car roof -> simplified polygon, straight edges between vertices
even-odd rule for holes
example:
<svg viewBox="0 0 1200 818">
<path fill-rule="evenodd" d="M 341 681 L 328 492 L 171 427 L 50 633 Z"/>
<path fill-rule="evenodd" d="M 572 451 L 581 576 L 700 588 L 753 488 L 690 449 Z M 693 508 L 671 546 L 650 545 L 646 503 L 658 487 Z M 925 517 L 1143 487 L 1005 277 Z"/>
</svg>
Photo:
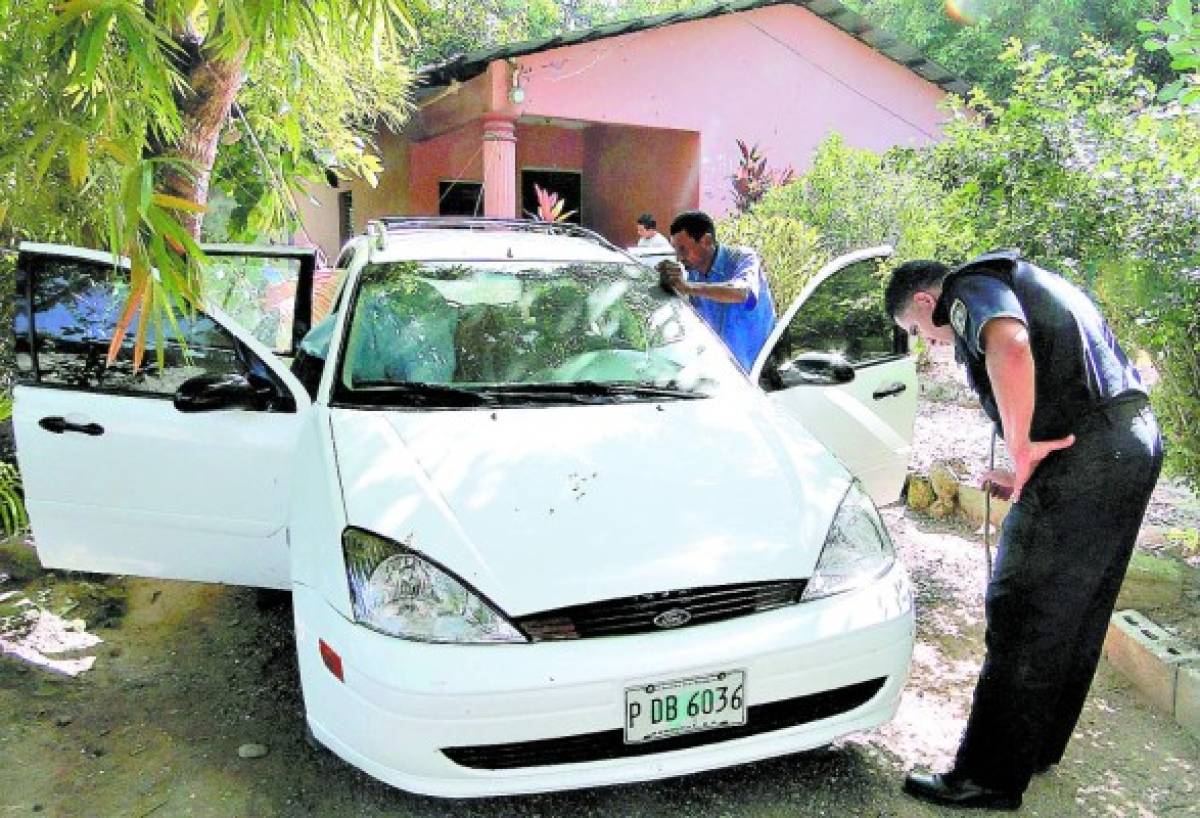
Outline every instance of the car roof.
<svg viewBox="0 0 1200 818">
<path fill-rule="evenodd" d="M 371 263 L 412 260 L 431 261 L 437 260 L 470 261 L 493 260 L 631 263 L 626 254 L 599 238 L 585 234 L 536 229 L 513 229 L 480 225 L 451 228 L 414 226 L 387 230 L 381 243 L 366 236 L 370 250 L 369 259 Z"/>
</svg>

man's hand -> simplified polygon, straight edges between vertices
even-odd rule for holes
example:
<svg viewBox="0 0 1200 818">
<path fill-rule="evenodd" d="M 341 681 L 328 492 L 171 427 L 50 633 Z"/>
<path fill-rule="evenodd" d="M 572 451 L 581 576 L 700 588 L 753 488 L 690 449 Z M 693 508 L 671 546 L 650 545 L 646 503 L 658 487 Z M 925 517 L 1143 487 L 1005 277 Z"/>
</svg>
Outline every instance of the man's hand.
<svg viewBox="0 0 1200 818">
<path fill-rule="evenodd" d="M 686 279 L 686 272 L 681 264 L 677 260 L 665 259 L 655 265 L 660 277 L 660 284 L 665 290 L 672 291 L 680 295 L 687 295 L 688 287 Z"/>
<path fill-rule="evenodd" d="M 990 469 L 984 473 L 979 486 L 994 497 L 1005 500 L 1009 500 L 1013 492 L 1014 478 L 1013 472 L 1003 469 Z"/>
<path fill-rule="evenodd" d="M 1014 465 L 1012 489 L 1012 502 L 1018 501 L 1022 490 L 1042 460 L 1052 452 L 1067 448 L 1073 445 L 1075 441 L 1075 435 L 1069 435 L 1063 438 L 1051 441 L 1029 442 L 1026 446 L 1010 447 L 1010 456 Z"/>
</svg>

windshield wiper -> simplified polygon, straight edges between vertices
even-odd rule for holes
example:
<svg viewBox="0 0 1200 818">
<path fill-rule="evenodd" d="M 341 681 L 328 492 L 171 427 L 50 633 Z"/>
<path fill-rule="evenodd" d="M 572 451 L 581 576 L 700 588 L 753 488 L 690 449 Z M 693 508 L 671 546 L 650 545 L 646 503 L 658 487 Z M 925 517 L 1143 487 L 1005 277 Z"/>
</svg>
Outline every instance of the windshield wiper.
<svg viewBox="0 0 1200 818">
<path fill-rule="evenodd" d="M 695 399 L 709 397 L 704 393 L 667 385 L 661 386 L 650 383 L 622 382 L 602 382 L 586 380 L 582 381 L 540 383 L 534 384 L 507 384 L 487 387 L 486 393 L 501 396 L 526 397 L 530 399 L 572 397 L 581 399 L 624 398 L 634 399 L 643 398 Z"/>
<path fill-rule="evenodd" d="M 400 382 L 385 380 L 355 381 L 353 390 L 348 390 L 344 397 L 347 402 L 361 405 L 432 408 L 464 408 L 534 404 L 598 404 L 625 401 L 667 399 L 693 399 L 709 397 L 706 393 L 669 386 L 661 386 L 647 383 L 582 381 L 529 384 L 493 384 L 465 387 L 419 382 Z"/>
<path fill-rule="evenodd" d="M 496 405 L 496 400 L 486 391 L 422 382 L 401 382 L 386 380 L 354 381 L 351 399 L 356 402 L 378 405 L 389 405 L 449 407 L 470 407 Z"/>
</svg>

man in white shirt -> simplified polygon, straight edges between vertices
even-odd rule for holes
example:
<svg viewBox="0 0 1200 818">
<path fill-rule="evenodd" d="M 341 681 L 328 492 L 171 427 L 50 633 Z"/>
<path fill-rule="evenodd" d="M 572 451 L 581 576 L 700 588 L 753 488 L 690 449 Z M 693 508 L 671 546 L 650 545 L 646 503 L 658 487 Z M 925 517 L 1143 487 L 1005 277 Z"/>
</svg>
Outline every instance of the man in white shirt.
<svg viewBox="0 0 1200 818">
<path fill-rule="evenodd" d="M 672 249 L 671 242 L 656 229 L 656 221 L 651 213 L 644 213 L 638 217 L 636 225 L 638 237 L 637 247 L 661 248 L 668 251 Z"/>
</svg>

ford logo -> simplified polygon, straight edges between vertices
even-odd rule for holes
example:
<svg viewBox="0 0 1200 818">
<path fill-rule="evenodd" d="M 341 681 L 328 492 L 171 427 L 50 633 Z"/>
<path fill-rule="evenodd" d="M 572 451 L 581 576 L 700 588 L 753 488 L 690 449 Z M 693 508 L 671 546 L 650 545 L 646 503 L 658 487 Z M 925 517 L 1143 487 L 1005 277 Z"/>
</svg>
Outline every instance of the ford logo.
<svg viewBox="0 0 1200 818">
<path fill-rule="evenodd" d="M 656 616 L 652 621 L 657 627 L 666 629 L 679 627 L 688 623 L 692 617 L 691 613 L 684 609 L 677 608 L 666 611 Z"/>
</svg>

